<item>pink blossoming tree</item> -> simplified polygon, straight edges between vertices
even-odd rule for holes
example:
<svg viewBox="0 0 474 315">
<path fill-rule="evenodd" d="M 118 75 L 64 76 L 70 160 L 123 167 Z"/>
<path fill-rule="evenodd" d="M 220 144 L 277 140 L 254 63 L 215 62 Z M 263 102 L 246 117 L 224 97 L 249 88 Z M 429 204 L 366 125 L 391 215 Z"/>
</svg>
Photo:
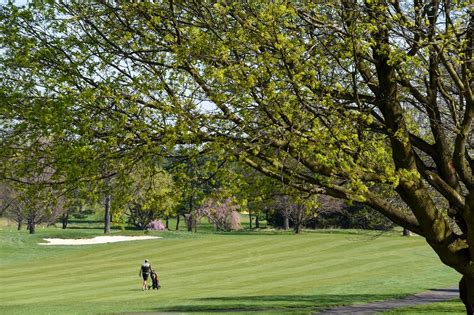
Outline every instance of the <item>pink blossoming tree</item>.
<svg viewBox="0 0 474 315">
<path fill-rule="evenodd" d="M 219 231 L 224 231 L 237 230 L 241 228 L 240 223 L 240 216 L 237 210 L 240 206 L 236 204 L 229 198 L 222 200 L 218 200 L 211 198 L 207 198 L 204 202 L 201 207 L 196 210 L 197 217 L 207 217 L 210 222 L 215 225 L 216 229 Z"/>
</svg>

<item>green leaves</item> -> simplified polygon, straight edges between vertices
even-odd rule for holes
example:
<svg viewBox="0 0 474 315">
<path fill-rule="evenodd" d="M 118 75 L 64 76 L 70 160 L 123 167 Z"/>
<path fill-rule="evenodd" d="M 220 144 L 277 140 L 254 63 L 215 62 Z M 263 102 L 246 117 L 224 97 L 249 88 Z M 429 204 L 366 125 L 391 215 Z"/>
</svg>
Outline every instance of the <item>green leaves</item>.
<svg viewBox="0 0 474 315">
<path fill-rule="evenodd" d="M 445 148 L 442 158 L 437 153 L 441 147 L 450 148 L 470 105 L 472 72 L 465 66 L 470 62 L 466 37 L 468 2 L 453 3 L 452 12 L 445 11 L 443 23 L 424 22 L 428 14 L 410 6 L 368 1 L 350 7 L 352 2 L 336 3 L 320 1 L 296 4 L 286 1 L 216 2 L 211 5 L 182 1 L 170 3 L 166 1 L 115 4 L 99 2 L 87 7 L 74 3 L 50 3 L 35 1 L 28 7 L 2 6 L 0 13 L 1 42 L 0 67 L 2 71 L 0 116 L 5 149 L 11 156 L 15 144 L 21 144 L 17 161 L 29 166 L 18 167 L 24 173 L 36 158 L 52 165 L 62 181 L 95 180 L 111 174 L 126 174 L 141 160 L 183 151 L 189 163 L 177 166 L 174 180 L 185 184 L 182 193 L 188 201 L 199 203 L 203 196 L 219 186 L 229 196 L 239 187 L 224 178 L 238 179 L 235 174 L 223 172 L 217 167 L 224 158 L 238 158 L 283 183 L 305 192 L 327 192 L 339 197 L 376 203 L 367 198 L 375 186 L 383 185 L 390 189 L 422 178 L 409 175 L 417 168 L 439 167 L 446 180 L 457 178 L 448 164 L 454 153 Z M 193 159 L 193 151 L 208 150 L 215 152 L 205 160 Z M 206 177 L 210 177 L 203 191 L 196 188 Z M 44 144 L 40 150 L 31 150 L 39 141 Z M 452 181 L 451 187 L 462 187 Z"/>
</svg>

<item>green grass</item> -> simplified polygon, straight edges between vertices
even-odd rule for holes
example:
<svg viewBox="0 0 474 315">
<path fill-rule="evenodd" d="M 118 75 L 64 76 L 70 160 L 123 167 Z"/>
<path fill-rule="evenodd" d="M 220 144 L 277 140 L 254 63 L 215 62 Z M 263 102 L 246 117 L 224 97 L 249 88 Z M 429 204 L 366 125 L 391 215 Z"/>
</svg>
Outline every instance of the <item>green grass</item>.
<svg viewBox="0 0 474 315">
<path fill-rule="evenodd" d="M 466 314 L 465 308 L 462 303 L 458 300 L 453 300 L 455 301 L 450 301 L 438 303 L 434 303 L 426 305 L 419 305 L 415 307 L 407 308 L 403 308 L 382 313 L 385 315 L 405 314 L 408 315 L 434 315 L 443 314 L 458 315 L 462 315 Z"/>
<path fill-rule="evenodd" d="M 90 237 L 103 234 L 100 228 L 94 229 L 73 228 L 65 230 L 57 228 L 39 228 L 34 236 L 5 224 L 0 224 L 0 314 L 92 314 L 142 312 L 166 312 L 237 313 L 242 311 L 255 314 L 308 314 L 324 308 L 400 297 L 433 288 L 454 286 L 460 278 L 455 272 L 444 266 L 420 237 L 403 238 L 397 233 L 386 233 L 336 230 L 309 232 L 298 235 L 273 231 L 222 233 L 212 233 L 212 228 L 204 227 L 200 233 L 174 232 L 151 232 L 150 235 L 160 235 L 163 239 L 96 245 L 74 246 L 41 246 L 36 244 L 46 237 Z M 147 257 L 158 272 L 163 287 L 158 291 L 141 291 L 141 281 L 138 275 L 140 265 Z M 143 235 L 141 231 L 125 231 L 113 230 L 114 235 Z"/>
</svg>

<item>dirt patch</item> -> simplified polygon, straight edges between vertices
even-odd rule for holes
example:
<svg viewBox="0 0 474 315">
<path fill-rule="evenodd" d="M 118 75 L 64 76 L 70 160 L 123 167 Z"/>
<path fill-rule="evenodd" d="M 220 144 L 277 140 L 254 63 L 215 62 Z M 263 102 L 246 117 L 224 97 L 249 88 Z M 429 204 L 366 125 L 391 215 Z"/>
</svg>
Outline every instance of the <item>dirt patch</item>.
<svg viewBox="0 0 474 315">
<path fill-rule="evenodd" d="M 49 243 L 37 243 L 40 245 L 89 245 L 109 243 L 128 241 L 144 240 L 153 239 L 157 239 L 162 238 L 155 236 L 99 236 L 94 238 L 86 239 L 69 239 L 49 238 L 43 239 Z"/>
</svg>

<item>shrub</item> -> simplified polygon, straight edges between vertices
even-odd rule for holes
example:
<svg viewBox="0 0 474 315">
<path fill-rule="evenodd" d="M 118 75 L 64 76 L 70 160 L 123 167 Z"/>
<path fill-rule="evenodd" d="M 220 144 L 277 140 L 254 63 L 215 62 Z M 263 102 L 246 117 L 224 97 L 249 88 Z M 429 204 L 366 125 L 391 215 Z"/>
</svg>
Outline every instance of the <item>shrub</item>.
<svg viewBox="0 0 474 315">
<path fill-rule="evenodd" d="M 338 209 L 329 209 L 320 213 L 316 218 L 315 226 L 321 228 L 353 228 L 360 229 L 383 230 L 389 230 L 393 228 L 394 224 L 388 219 L 370 207 L 357 203 Z"/>
<path fill-rule="evenodd" d="M 162 231 L 166 230 L 166 229 L 165 225 L 160 221 L 162 220 L 153 220 L 155 221 L 151 221 L 147 226 L 147 229 L 150 230 L 157 230 Z"/>
</svg>

